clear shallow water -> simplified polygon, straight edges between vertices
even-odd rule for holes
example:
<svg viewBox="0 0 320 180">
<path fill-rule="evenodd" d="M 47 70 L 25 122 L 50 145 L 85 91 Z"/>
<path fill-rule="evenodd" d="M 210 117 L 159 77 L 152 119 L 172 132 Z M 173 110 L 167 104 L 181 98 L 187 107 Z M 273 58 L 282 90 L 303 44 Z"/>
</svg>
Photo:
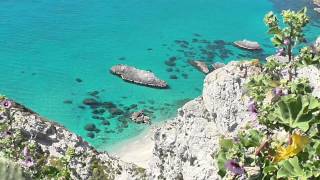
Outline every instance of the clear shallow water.
<svg viewBox="0 0 320 180">
<path fill-rule="evenodd" d="M 27 106 L 47 118 L 61 123 L 74 132 L 82 136 L 97 148 L 107 150 L 119 143 L 142 132 L 147 126 L 132 124 L 126 116 L 131 112 L 143 109 L 149 110 L 154 122 L 160 122 L 175 115 L 176 109 L 189 99 L 199 96 L 201 93 L 204 75 L 197 71 L 186 62 L 190 59 L 202 59 L 208 62 L 222 62 L 226 63 L 232 60 L 251 58 L 259 58 L 274 52 L 262 20 L 265 13 L 271 10 L 278 11 L 284 8 L 300 8 L 308 1 L 290 0 L 285 1 L 275 0 L 229 0 L 225 1 L 205 0 L 178 0 L 173 2 L 168 0 L 147 1 L 135 0 L 91 0 L 90 2 L 82 0 L 60 0 L 12 1 L 5 0 L 0 2 L 0 70 L 2 74 L 0 78 L 0 92 Z M 151 70 L 169 83 L 171 88 L 167 90 L 154 89 L 127 83 L 109 73 L 109 68 L 113 65 L 120 63 L 133 65 L 139 68 Z M 93 113 L 93 109 L 82 104 L 85 98 L 93 98 L 100 102 L 107 102 L 125 113 L 114 117 L 107 112 L 97 115 Z M 264 52 L 250 53 L 233 47 L 230 42 L 245 38 L 259 41 L 264 48 Z M 313 22 L 307 29 L 308 40 L 313 40 L 319 33 L 319 20 Z M 88 137 L 84 127 L 87 123 L 94 123 L 101 132 L 96 133 L 93 139 Z M 175 59 L 176 66 L 168 66 L 165 62 L 171 59 Z M 317 20 L 320 16 L 312 12 L 312 18 Z M 127 110 L 130 105 L 137 105 L 136 109 Z M 92 116 L 104 117 L 105 121 L 96 119 Z M 176 75 L 178 79 L 170 79 L 172 75 Z M 97 91 L 93 95 L 88 93 Z"/>
</svg>

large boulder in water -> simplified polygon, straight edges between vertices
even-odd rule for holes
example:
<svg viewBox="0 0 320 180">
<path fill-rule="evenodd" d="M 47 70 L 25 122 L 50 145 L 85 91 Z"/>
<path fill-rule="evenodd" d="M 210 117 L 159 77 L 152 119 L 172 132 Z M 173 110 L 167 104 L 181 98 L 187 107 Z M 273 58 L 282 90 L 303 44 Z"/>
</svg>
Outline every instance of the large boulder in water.
<svg viewBox="0 0 320 180">
<path fill-rule="evenodd" d="M 161 88 L 167 88 L 168 86 L 168 84 L 164 81 L 155 76 L 155 74 L 149 71 L 141 70 L 131 66 L 119 64 L 121 65 L 112 66 L 111 71 L 112 73 L 119 76 L 124 80 L 138 84 L 139 84 L 152 87 Z"/>
<path fill-rule="evenodd" d="M 190 60 L 188 61 L 189 63 L 190 64 L 196 68 L 200 71 L 206 74 L 210 72 L 209 68 L 208 67 L 205 62 L 201 61 L 194 60 Z"/>
<path fill-rule="evenodd" d="M 252 41 L 250 41 L 245 39 L 240 41 L 235 41 L 234 44 L 238 47 L 249 50 L 260 50 L 261 48 L 258 42 Z"/>
<path fill-rule="evenodd" d="M 131 116 L 131 119 L 135 122 L 139 124 L 142 123 L 146 124 L 150 124 L 151 123 L 150 118 L 146 115 L 144 115 L 146 114 L 142 111 L 138 112 L 134 112 Z"/>
</svg>

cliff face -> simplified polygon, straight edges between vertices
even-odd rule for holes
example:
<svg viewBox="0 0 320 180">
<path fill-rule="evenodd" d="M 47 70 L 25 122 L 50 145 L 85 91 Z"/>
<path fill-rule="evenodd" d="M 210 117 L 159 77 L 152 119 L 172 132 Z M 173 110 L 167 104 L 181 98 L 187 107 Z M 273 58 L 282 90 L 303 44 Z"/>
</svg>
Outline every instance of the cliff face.
<svg viewBox="0 0 320 180">
<path fill-rule="evenodd" d="M 261 73 L 261 69 L 254 64 L 257 62 L 244 62 L 240 63 L 232 62 L 224 67 L 214 71 L 205 77 L 203 92 L 202 96 L 185 104 L 178 112 L 178 117 L 157 130 L 154 137 L 155 141 L 155 146 L 149 172 L 152 179 L 184 179 L 188 180 L 203 179 L 219 179 L 217 172 L 217 167 L 212 157 L 213 154 L 217 151 L 219 139 L 221 135 L 228 135 L 232 136 L 240 127 L 248 122 L 249 113 L 245 104 L 247 100 L 242 98 L 244 84 L 250 76 Z"/>
<path fill-rule="evenodd" d="M 248 125 L 255 128 L 265 128 L 251 120 L 247 105 L 249 100 L 244 96 L 245 90 L 244 86 L 251 76 L 263 73 L 261 68 L 254 62 L 232 62 L 225 66 L 211 73 L 205 78 L 203 92 L 202 96 L 185 104 L 178 112 L 178 116 L 176 118 L 157 130 L 154 136 L 155 142 L 155 147 L 153 151 L 153 156 L 148 173 L 152 179 L 174 179 L 195 180 L 220 179 L 217 173 L 218 169 L 215 161 L 212 156 L 216 153 L 219 147 L 219 140 L 221 136 L 234 137 L 238 131 Z M 297 75 L 293 78 L 306 78 L 310 80 L 310 85 L 313 89 L 313 95 L 320 97 L 319 93 L 320 85 L 320 72 L 318 68 L 314 66 L 307 66 L 297 70 Z"/>
</svg>

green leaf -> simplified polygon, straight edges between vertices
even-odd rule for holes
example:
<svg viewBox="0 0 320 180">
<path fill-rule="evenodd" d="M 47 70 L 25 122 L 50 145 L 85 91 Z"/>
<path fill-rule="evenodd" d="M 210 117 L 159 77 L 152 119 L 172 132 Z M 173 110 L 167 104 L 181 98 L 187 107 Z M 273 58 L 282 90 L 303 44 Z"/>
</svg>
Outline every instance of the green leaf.
<svg viewBox="0 0 320 180">
<path fill-rule="evenodd" d="M 282 163 L 281 163 L 279 171 L 277 173 L 277 178 L 296 178 L 298 177 L 302 179 L 307 179 L 306 174 L 301 167 L 299 163 L 299 161 L 297 157 L 295 157 L 287 160 Z"/>
<path fill-rule="evenodd" d="M 269 116 L 271 118 L 275 118 L 271 121 L 287 126 L 285 127 L 290 127 L 291 129 L 298 128 L 305 132 L 309 129 L 310 125 L 316 121 L 317 119 L 313 112 L 320 109 L 320 106 L 315 98 L 310 95 L 289 95 L 281 98 L 279 102 L 276 103 L 274 114 Z"/>
<path fill-rule="evenodd" d="M 228 139 L 220 138 L 220 143 L 219 141 L 220 145 L 220 148 L 224 151 L 226 151 L 232 148 L 234 143 L 232 140 L 233 139 Z"/>
<path fill-rule="evenodd" d="M 263 137 L 263 134 L 256 130 L 252 129 L 250 130 L 240 134 L 239 139 L 240 137 L 240 141 L 243 146 L 247 148 L 251 147 L 255 147 L 259 146 Z"/>
<path fill-rule="evenodd" d="M 225 164 L 227 160 L 226 157 L 226 153 L 222 151 L 220 151 L 217 156 L 216 158 L 219 170 L 218 173 L 221 177 L 224 177 L 226 173 Z"/>
</svg>

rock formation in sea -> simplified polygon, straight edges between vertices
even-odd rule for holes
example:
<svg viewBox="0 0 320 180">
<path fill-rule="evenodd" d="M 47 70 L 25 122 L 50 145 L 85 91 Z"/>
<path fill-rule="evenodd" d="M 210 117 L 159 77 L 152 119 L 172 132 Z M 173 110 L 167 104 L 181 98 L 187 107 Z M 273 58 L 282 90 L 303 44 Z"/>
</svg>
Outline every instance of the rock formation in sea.
<svg viewBox="0 0 320 180">
<path fill-rule="evenodd" d="M 115 74 L 119 76 L 124 80 L 138 84 L 139 84 L 152 87 L 161 88 L 167 88 L 168 86 L 168 84 L 163 80 L 162 80 L 155 76 L 155 74 L 149 71 L 141 70 L 131 66 L 123 65 L 115 65 L 117 66 L 113 66 L 110 70 L 113 74 Z"/>
<path fill-rule="evenodd" d="M 245 39 L 240 41 L 235 41 L 234 44 L 239 47 L 244 49 L 251 50 L 260 50 L 261 48 L 258 42 L 252 41 L 250 41 Z"/>
<path fill-rule="evenodd" d="M 134 112 L 131 116 L 131 119 L 135 122 L 139 124 L 142 123 L 146 124 L 150 124 L 151 123 L 150 118 L 151 117 L 149 117 L 142 111 L 138 112 Z"/>
<path fill-rule="evenodd" d="M 190 64 L 196 68 L 200 71 L 206 74 L 210 72 L 209 68 L 208 67 L 205 62 L 201 61 L 194 60 L 190 60 L 188 61 L 189 63 Z"/>
</svg>

